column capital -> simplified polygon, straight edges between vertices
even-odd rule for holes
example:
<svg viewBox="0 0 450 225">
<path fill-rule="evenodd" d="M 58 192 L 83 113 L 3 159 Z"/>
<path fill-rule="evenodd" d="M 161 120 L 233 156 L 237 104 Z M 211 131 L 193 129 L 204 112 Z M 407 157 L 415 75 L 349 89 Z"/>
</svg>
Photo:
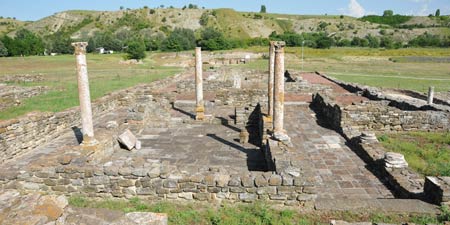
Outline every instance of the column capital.
<svg viewBox="0 0 450 225">
<path fill-rule="evenodd" d="M 286 43 L 283 41 L 275 41 L 273 44 L 275 48 L 275 52 L 279 52 L 283 51 L 285 46 L 286 46 Z"/>
<path fill-rule="evenodd" d="M 75 42 L 70 44 L 75 48 L 75 54 L 77 55 L 81 54 L 85 54 L 86 52 L 86 47 L 88 46 L 88 42 Z"/>
</svg>

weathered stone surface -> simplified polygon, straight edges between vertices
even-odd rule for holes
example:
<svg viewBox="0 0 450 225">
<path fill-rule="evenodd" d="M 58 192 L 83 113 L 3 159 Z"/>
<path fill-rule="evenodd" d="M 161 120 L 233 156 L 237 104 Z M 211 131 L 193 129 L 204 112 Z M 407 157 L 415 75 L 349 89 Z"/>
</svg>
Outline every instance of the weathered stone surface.
<svg viewBox="0 0 450 225">
<path fill-rule="evenodd" d="M 385 154 L 385 166 L 388 168 L 407 168 L 408 166 L 408 164 L 405 159 L 403 155 L 399 153 L 392 152 L 388 152 L 386 153 Z"/>
<path fill-rule="evenodd" d="M 127 130 L 124 131 L 118 138 L 119 143 L 128 150 L 132 150 L 136 145 L 137 139 L 131 131 L 127 129 Z"/>
</svg>

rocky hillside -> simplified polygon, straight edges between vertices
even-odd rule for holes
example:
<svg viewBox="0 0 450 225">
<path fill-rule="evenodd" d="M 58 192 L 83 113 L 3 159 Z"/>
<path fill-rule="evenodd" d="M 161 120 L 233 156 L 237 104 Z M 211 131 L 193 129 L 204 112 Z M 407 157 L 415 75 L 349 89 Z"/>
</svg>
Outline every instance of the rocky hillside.
<svg viewBox="0 0 450 225">
<path fill-rule="evenodd" d="M 273 32 L 282 33 L 286 31 L 303 32 L 313 32 L 324 31 L 342 38 L 363 37 L 369 34 L 376 36 L 391 35 L 395 40 L 405 41 L 424 33 L 443 35 L 450 35 L 450 18 L 443 20 L 432 17 L 413 17 L 399 27 L 373 23 L 350 17 L 342 16 L 307 16 L 244 12 L 238 12 L 232 9 L 216 9 L 212 10 L 202 9 L 158 9 L 142 8 L 142 9 L 111 11 L 69 11 L 61 12 L 31 23 L 18 23 L 5 29 L 0 24 L 0 31 L 9 32 L 9 35 L 15 35 L 13 30 L 23 27 L 43 36 L 57 32 L 62 32 L 70 34 L 72 38 L 86 38 L 93 35 L 97 31 L 110 31 L 116 34 L 125 31 L 139 32 L 146 35 L 166 34 L 175 28 L 187 28 L 197 31 L 206 26 L 212 26 L 216 27 L 230 37 L 239 38 L 267 37 Z"/>
</svg>

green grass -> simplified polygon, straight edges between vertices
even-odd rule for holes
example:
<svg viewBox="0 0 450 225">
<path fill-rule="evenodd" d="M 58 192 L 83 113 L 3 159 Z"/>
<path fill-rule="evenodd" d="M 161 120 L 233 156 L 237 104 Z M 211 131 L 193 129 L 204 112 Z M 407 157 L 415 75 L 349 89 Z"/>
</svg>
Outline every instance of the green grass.
<svg viewBox="0 0 450 225">
<path fill-rule="evenodd" d="M 77 79 L 75 68 L 75 56 L 67 55 L 52 57 L 30 57 L 22 58 L 18 57 L 8 58 L 0 58 L 0 76 L 4 75 L 25 74 L 40 74 L 44 77 L 44 81 L 25 83 L 16 83 L 13 85 L 32 86 L 49 86 L 52 90 L 45 94 L 23 100 L 20 106 L 10 108 L 0 112 L 0 120 L 12 118 L 25 114 L 32 111 L 44 111 L 57 112 L 75 106 L 79 104 L 78 100 Z M 88 71 L 90 83 L 91 97 L 94 100 L 116 90 L 124 89 L 142 83 L 148 83 L 158 79 L 173 75 L 181 70 L 181 68 L 157 66 L 151 57 L 145 61 L 143 65 L 121 65 L 119 62 L 123 55 L 100 55 L 88 54 Z"/>
<path fill-rule="evenodd" d="M 302 212 L 292 208 L 276 209 L 263 202 L 258 202 L 250 204 L 240 204 L 216 206 L 201 203 L 187 204 L 164 202 L 151 203 L 137 198 L 133 198 L 129 200 L 110 199 L 96 200 L 76 196 L 69 199 L 69 204 L 75 207 L 92 208 L 103 208 L 125 212 L 149 212 L 164 213 L 168 214 L 169 224 L 195 224 L 234 225 L 239 224 L 243 225 L 266 224 L 281 225 L 296 224 L 300 225 L 319 224 L 328 224 L 332 220 L 343 220 L 351 222 L 365 222 L 369 221 L 374 222 L 393 223 L 398 224 L 406 222 L 414 222 L 420 224 L 441 222 L 448 219 L 449 213 L 444 208 L 442 215 L 438 216 L 434 215 L 418 215 L 396 214 L 390 214 L 375 212 L 358 213 L 346 211 L 332 212 L 321 212 L 317 211 L 307 212 Z"/>
<path fill-rule="evenodd" d="M 437 91 L 450 91 L 450 63 L 435 62 L 427 59 L 430 58 L 448 58 L 450 51 L 446 49 L 419 48 L 415 49 L 409 49 L 387 50 L 364 48 L 345 48 L 315 49 L 305 48 L 304 55 L 304 71 L 319 71 L 343 81 L 384 88 L 396 88 L 413 90 L 421 92 L 426 92 L 429 86 L 435 86 Z M 286 68 L 289 70 L 301 70 L 301 48 L 286 48 Z M 241 66 L 249 69 L 268 70 L 267 60 L 258 59 L 248 64 Z M 389 59 L 402 56 L 417 57 L 429 57 L 423 62 L 407 62 L 395 63 Z M 255 47 L 250 49 L 255 52 L 266 53 L 268 48 Z"/>
<path fill-rule="evenodd" d="M 425 176 L 450 176 L 450 132 L 442 133 L 416 132 L 406 132 L 404 133 L 386 134 L 379 136 L 379 139 L 387 151 L 391 151 L 400 153 L 404 155 L 406 160 L 408 163 L 410 168 Z"/>
</svg>

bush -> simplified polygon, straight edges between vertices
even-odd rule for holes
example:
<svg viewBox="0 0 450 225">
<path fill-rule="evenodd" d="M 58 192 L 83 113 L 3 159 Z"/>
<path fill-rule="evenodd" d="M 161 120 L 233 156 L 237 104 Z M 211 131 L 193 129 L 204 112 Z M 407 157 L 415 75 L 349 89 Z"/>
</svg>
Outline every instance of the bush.
<svg viewBox="0 0 450 225">
<path fill-rule="evenodd" d="M 0 57 L 3 57 L 8 56 L 8 49 L 4 46 L 3 42 L 0 41 Z"/>
<path fill-rule="evenodd" d="M 366 38 L 368 42 L 368 46 L 371 48 L 379 48 L 380 46 L 380 40 L 378 38 L 371 35 L 367 35 Z"/>
<path fill-rule="evenodd" d="M 145 45 L 143 42 L 144 41 L 133 41 L 128 44 L 128 47 L 126 51 L 127 55 L 126 58 L 129 59 L 133 59 L 140 60 L 145 58 L 146 57 L 145 50 L 146 50 Z"/>
</svg>

